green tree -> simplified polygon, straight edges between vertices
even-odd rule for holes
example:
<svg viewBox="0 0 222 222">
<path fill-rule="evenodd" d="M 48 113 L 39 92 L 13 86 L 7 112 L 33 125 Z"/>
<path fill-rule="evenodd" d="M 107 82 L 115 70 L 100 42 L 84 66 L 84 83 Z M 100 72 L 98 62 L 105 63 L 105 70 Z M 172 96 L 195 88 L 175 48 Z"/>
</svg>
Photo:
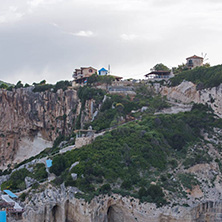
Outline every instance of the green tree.
<svg viewBox="0 0 222 222">
<path fill-rule="evenodd" d="M 9 88 L 8 87 L 5 83 L 2 83 L 0 86 L 0 88 L 5 89 Z"/>
<path fill-rule="evenodd" d="M 62 89 L 63 91 L 67 90 L 68 86 L 71 86 L 71 83 L 70 82 L 66 80 L 67 81 L 60 81 L 55 84 L 54 88 L 54 92 L 57 92 L 58 89 Z"/>
<path fill-rule="evenodd" d="M 183 64 L 177 66 L 179 67 L 173 67 L 173 72 L 175 75 L 187 70 L 188 70 L 188 69 L 187 65 L 183 63 Z"/>
<path fill-rule="evenodd" d="M 109 75 L 104 75 L 106 76 L 99 76 L 100 81 L 105 84 L 106 84 L 107 89 L 109 84 L 110 86 L 115 79 L 113 76 Z"/>
<path fill-rule="evenodd" d="M 161 63 L 157 64 L 150 70 L 153 71 L 170 71 L 170 69 L 168 67 Z"/>
<path fill-rule="evenodd" d="M 58 176 L 65 170 L 66 166 L 65 159 L 63 155 L 59 155 L 57 156 L 53 159 L 53 160 L 51 168 L 50 167 L 50 172 L 56 174 L 54 175 Z"/>
<path fill-rule="evenodd" d="M 18 81 L 16 85 L 15 86 L 16 89 L 24 87 L 23 86 L 23 85 L 21 81 Z"/>
<path fill-rule="evenodd" d="M 27 82 L 24 87 L 29 87 L 30 86 Z"/>
<path fill-rule="evenodd" d="M 206 63 L 202 65 L 206 68 L 209 68 L 210 67 L 210 63 Z"/>
<path fill-rule="evenodd" d="M 42 80 L 39 84 L 41 85 L 45 85 L 46 84 L 46 80 Z"/>
<path fill-rule="evenodd" d="M 97 82 L 98 82 L 98 75 L 96 74 L 91 75 L 87 80 L 87 83 L 88 85 L 92 85 Z"/>
</svg>

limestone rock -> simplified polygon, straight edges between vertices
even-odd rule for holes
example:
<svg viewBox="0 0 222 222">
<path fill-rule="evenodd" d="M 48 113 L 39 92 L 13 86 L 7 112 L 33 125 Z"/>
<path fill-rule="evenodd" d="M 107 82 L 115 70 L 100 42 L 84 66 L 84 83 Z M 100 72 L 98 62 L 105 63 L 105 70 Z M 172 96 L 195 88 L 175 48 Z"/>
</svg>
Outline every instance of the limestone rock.
<svg viewBox="0 0 222 222">
<path fill-rule="evenodd" d="M 37 182 L 34 178 L 28 177 L 27 178 L 26 176 L 25 181 L 26 188 L 28 188 L 34 184 L 36 182 Z"/>
<path fill-rule="evenodd" d="M 90 203 L 83 201 L 85 200 L 75 198 L 76 188 L 67 188 L 69 189 L 61 188 L 60 189 L 53 188 L 45 190 L 42 194 L 32 194 L 32 199 L 27 203 L 23 217 L 23 222 L 27 222 L 31 221 L 34 222 L 45 221 L 49 222 L 53 221 L 68 222 L 125 222 L 184 222 L 205 221 L 214 222 L 221 221 L 222 202 L 218 201 L 208 201 L 196 203 L 196 206 L 190 207 L 174 206 L 176 207 L 165 206 L 160 208 L 156 208 L 155 204 L 149 203 L 140 203 L 138 199 L 123 197 L 114 193 L 112 196 L 103 196 L 95 197 Z"/>
<path fill-rule="evenodd" d="M 71 176 L 73 180 L 77 180 L 77 174 L 73 173 L 72 172 Z"/>
<path fill-rule="evenodd" d="M 189 103 L 193 102 L 198 103 L 207 104 L 212 107 L 212 108 L 218 116 L 222 117 L 222 84 L 221 84 L 217 87 L 210 88 L 204 89 L 199 88 L 198 86 L 191 82 L 185 81 L 184 81 L 179 85 L 174 87 L 170 87 L 157 85 L 154 87 L 156 91 L 161 93 L 163 95 L 167 96 L 168 99 L 173 100 L 181 101 L 183 103 Z"/>
<path fill-rule="evenodd" d="M 52 146 L 52 141 L 58 136 L 60 132 L 64 132 L 65 134 L 69 134 L 76 114 L 72 111 L 76 109 L 78 103 L 77 92 L 74 90 L 69 90 L 63 91 L 59 89 L 56 93 L 49 91 L 38 93 L 34 93 L 31 86 L 30 88 L 13 89 L 13 91 L 8 91 L 0 88 L 0 151 L 1 155 L 0 157 L 1 167 L 4 168 L 15 159 L 18 153 L 18 157 L 15 162 L 21 162 L 24 158 L 28 158 L 31 156 L 36 155 L 46 148 Z"/>
</svg>

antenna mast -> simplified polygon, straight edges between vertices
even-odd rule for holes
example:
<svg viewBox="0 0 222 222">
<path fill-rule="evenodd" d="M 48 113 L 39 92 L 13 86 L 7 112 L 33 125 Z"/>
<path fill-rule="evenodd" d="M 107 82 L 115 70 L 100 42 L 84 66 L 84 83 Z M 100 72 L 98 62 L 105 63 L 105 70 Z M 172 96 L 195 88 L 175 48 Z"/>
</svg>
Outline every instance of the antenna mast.
<svg viewBox="0 0 222 222">
<path fill-rule="evenodd" d="M 110 63 L 108 66 L 108 75 L 110 75 Z"/>
</svg>

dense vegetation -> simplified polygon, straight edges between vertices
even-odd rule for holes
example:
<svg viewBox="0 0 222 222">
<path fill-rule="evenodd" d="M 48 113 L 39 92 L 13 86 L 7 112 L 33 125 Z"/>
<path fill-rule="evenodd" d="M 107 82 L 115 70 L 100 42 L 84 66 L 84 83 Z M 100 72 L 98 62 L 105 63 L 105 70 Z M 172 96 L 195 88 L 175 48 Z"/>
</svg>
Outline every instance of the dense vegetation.
<svg viewBox="0 0 222 222">
<path fill-rule="evenodd" d="M 82 111 L 84 111 L 84 107 L 87 100 L 94 99 L 97 107 L 101 105 L 100 111 L 94 121 L 85 126 L 91 125 L 95 130 L 99 131 L 110 127 L 115 126 L 114 130 L 107 132 L 101 137 L 97 137 L 93 143 L 76 150 L 69 151 L 63 154 L 53 156 L 53 164 L 49 171 L 55 174 L 56 178 L 53 182 L 56 186 L 63 183 L 67 186 L 74 186 L 79 188 L 83 193 L 76 195 L 90 201 L 96 195 L 110 193 L 118 193 L 123 196 L 128 195 L 138 198 L 143 202 L 153 202 L 160 206 L 167 204 L 165 193 L 173 194 L 179 197 L 187 197 L 183 189 L 188 189 L 192 190 L 192 186 L 200 184 L 198 180 L 192 173 L 173 173 L 181 162 L 185 169 L 190 167 L 198 163 L 209 163 L 212 159 L 206 150 L 202 149 L 203 140 L 202 135 L 203 130 L 208 133 L 215 127 L 221 128 L 222 121 L 216 118 L 209 107 L 195 104 L 190 112 L 168 115 L 154 115 L 154 113 L 168 106 L 166 99 L 157 95 L 144 84 L 139 84 L 136 88 L 136 95 L 132 97 L 116 95 L 107 95 L 104 90 L 92 88 L 91 84 L 78 90 L 78 95 L 82 104 Z M 2 189 L 10 189 L 14 191 L 26 189 L 25 180 L 27 176 L 35 179 L 36 183 L 32 185 L 35 188 L 48 177 L 44 164 L 38 164 L 34 166 L 32 172 L 24 168 L 13 172 L 10 176 L 9 180 L 2 184 Z M 17 166 L 18 167 L 34 159 L 52 155 L 58 153 L 60 143 L 65 140 L 73 142 L 74 134 L 66 138 L 61 134 L 55 141 L 52 149 L 47 149 L 38 155 L 27 160 Z M 50 89 L 55 91 L 60 88 L 64 89 L 69 85 L 64 82 L 56 84 L 58 86 L 48 86 L 44 81 L 35 85 L 37 91 L 42 91 Z M 133 117 L 134 121 L 121 125 L 127 118 Z M 205 83 L 202 73 L 198 83 L 204 85 Z M 196 73 L 205 68 L 201 67 L 188 72 Z M 72 173 L 78 174 L 78 178 L 75 181 L 72 177 Z M 76 166 L 70 169 L 71 165 L 76 162 L 80 162 Z M 81 114 L 76 121 L 80 123 Z M 107 99 L 102 104 L 105 94 Z M 145 106 L 144 112 L 140 109 Z M 171 82 L 175 81 L 176 76 Z M 189 151 L 192 146 L 192 152 Z M 19 82 L 16 87 L 19 87 Z"/>
<path fill-rule="evenodd" d="M 37 181 L 32 185 L 36 186 L 39 182 L 41 182 L 45 181 L 48 177 L 48 175 L 46 171 L 45 165 L 41 163 L 34 165 L 32 172 L 31 172 L 25 168 L 20 169 L 13 172 L 10 176 L 9 180 L 6 181 L 1 184 L 1 190 L 8 189 L 12 190 L 13 191 L 18 191 L 26 189 L 25 178 L 28 177 L 35 179 Z"/>
<path fill-rule="evenodd" d="M 150 70 L 153 71 L 170 71 L 170 69 L 168 67 L 161 63 L 157 64 Z"/>
<path fill-rule="evenodd" d="M 155 202 L 159 206 L 166 203 L 164 196 L 163 188 L 170 191 L 183 195 L 181 186 L 186 187 L 198 184 L 198 182 L 192 174 L 184 174 L 178 175 L 177 182 L 172 181 L 171 176 L 168 172 L 176 167 L 178 163 L 184 160 L 186 156 L 188 147 L 189 146 L 201 139 L 201 129 L 209 130 L 213 127 L 221 127 L 221 121 L 215 118 L 209 109 L 202 105 L 194 105 L 192 112 L 181 113 L 173 115 L 156 115 L 146 114 L 141 121 L 134 121 L 119 127 L 112 131 L 107 133 L 102 137 L 98 137 L 93 143 L 78 150 L 71 151 L 53 158 L 53 165 L 50 170 L 57 175 L 57 179 L 53 182 L 58 185 L 64 181 L 66 186 L 76 186 L 84 192 L 84 198 L 89 199 L 101 193 L 114 192 L 124 195 L 130 195 L 138 198 L 142 201 Z M 71 176 L 71 172 L 78 174 L 78 178 L 75 182 Z M 81 162 L 69 171 L 70 166 L 77 161 Z M 209 161 L 206 157 L 201 160 L 201 162 Z M 152 184 L 153 180 L 156 184 Z"/>
<path fill-rule="evenodd" d="M 61 89 L 66 90 L 70 85 L 71 87 L 71 83 L 68 81 L 60 81 L 55 84 L 56 85 L 49 84 L 45 84 L 47 83 L 43 80 L 42 82 L 36 84 L 35 82 L 34 84 L 35 88 L 32 90 L 35 92 L 42 92 L 48 90 L 50 90 L 54 92 L 57 92 L 58 89 Z"/>
<path fill-rule="evenodd" d="M 58 89 L 61 89 L 66 90 L 70 85 L 71 87 L 71 82 L 66 80 L 67 81 L 60 81 L 55 84 L 56 85 L 51 84 L 47 84 L 45 80 L 40 81 L 42 82 L 36 83 L 35 82 L 31 85 L 34 86 L 33 92 L 43 92 L 47 90 L 51 90 L 53 92 L 57 92 Z M 16 85 L 14 85 L 6 83 L 0 81 L 0 88 L 6 89 L 10 91 L 12 91 L 12 89 L 16 89 L 29 87 L 32 86 L 26 83 L 25 85 L 20 81 L 17 82 Z"/>
<path fill-rule="evenodd" d="M 222 65 L 218 65 L 216 66 L 210 67 L 208 68 L 204 66 L 202 67 L 197 67 L 193 69 L 188 71 L 184 71 L 180 73 L 173 78 L 171 80 L 171 86 L 175 86 L 180 84 L 183 80 L 190 81 L 196 84 L 198 84 L 199 89 L 204 88 L 210 88 L 218 86 L 222 83 Z"/>
<path fill-rule="evenodd" d="M 97 131 L 111 127 L 119 125 L 123 119 L 127 119 L 127 115 L 131 114 L 132 109 L 135 111 L 141 109 L 142 107 L 146 107 L 146 113 L 153 113 L 169 106 L 164 98 L 160 96 L 155 94 L 152 90 L 148 90 L 147 85 L 139 84 L 136 89 L 137 94 L 133 99 L 128 96 L 112 95 L 108 95 L 107 98 L 103 104 L 98 115 L 92 123 L 86 124 L 86 128 L 90 125 Z M 133 116 L 137 117 L 137 113 Z"/>
<path fill-rule="evenodd" d="M 13 87 L 13 84 L 8 83 L 1 81 L 0 82 L 0 89 L 6 89 L 11 86 Z"/>
<path fill-rule="evenodd" d="M 101 89 L 91 88 L 92 87 L 83 86 L 85 87 L 80 87 L 78 90 L 78 96 L 81 101 L 82 105 L 83 108 L 85 105 L 86 100 L 94 99 L 97 105 L 98 104 L 102 101 L 102 100 L 105 94 L 105 91 Z"/>
<path fill-rule="evenodd" d="M 101 83 L 101 84 L 105 84 L 109 85 L 116 79 L 113 76 L 109 75 L 102 76 L 95 74 L 93 74 L 93 75 L 89 77 L 87 81 L 87 85 L 93 85 Z"/>
</svg>

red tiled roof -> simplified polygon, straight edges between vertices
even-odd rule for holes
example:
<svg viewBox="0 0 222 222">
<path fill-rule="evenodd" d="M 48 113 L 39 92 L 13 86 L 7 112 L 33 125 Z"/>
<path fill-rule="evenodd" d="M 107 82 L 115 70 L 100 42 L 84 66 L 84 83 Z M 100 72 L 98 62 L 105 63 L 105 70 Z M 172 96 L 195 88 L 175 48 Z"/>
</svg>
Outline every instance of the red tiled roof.
<svg viewBox="0 0 222 222">
<path fill-rule="evenodd" d="M 79 68 L 82 70 L 83 69 L 91 69 L 89 68 L 96 70 L 98 70 L 90 66 L 88 67 L 83 67 Z"/>
<path fill-rule="evenodd" d="M 191 59 L 203 59 L 203 58 L 195 55 L 187 58 L 186 59 L 186 60 Z"/>
</svg>

